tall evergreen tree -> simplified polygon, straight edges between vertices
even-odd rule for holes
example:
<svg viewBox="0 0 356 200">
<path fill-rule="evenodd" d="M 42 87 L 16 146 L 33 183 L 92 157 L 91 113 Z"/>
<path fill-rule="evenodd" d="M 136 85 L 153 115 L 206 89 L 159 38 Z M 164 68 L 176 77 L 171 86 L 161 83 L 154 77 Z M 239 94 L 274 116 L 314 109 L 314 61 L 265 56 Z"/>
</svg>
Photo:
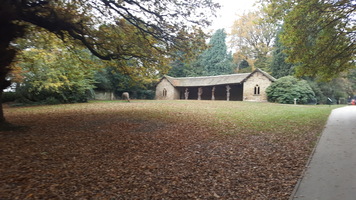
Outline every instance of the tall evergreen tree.
<svg viewBox="0 0 356 200">
<path fill-rule="evenodd" d="M 200 63 L 199 59 L 201 54 L 207 49 L 207 44 L 206 42 L 207 36 L 202 29 L 196 29 L 195 32 L 194 37 L 191 37 L 190 41 L 186 43 L 185 49 L 174 51 L 171 57 L 171 62 L 170 64 L 171 68 L 167 75 L 175 77 L 187 77 L 198 76 L 202 75 L 203 67 Z"/>
<path fill-rule="evenodd" d="M 280 41 L 279 36 L 281 34 L 278 34 L 275 41 L 274 50 L 272 54 L 272 61 L 269 68 L 270 68 L 272 74 L 271 75 L 277 79 L 286 76 L 293 75 L 294 73 L 294 69 L 295 65 L 290 63 L 287 63 L 286 60 L 288 56 L 284 53 L 285 47 Z"/>
<path fill-rule="evenodd" d="M 191 59 L 191 60 L 186 59 L 184 56 L 185 53 L 179 50 L 176 54 L 176 59 L 170 63 L 171 67 L 170 71 L 168 73 L 169 76 L 178 77 L 190 77 L 199 76 L 203 75 L 203 67 L 200 63 L 199 59 L 197 58 L 201 55 L 198 52 L 196 57 Z"/>
<path fill-rule="evenodd" d="M 185 63 L 180 59 L 177 59 L 170 63 L 171 67 L 171 68 L 168 73 L 169 76 L 178 77 L 186 77 L 187 75 L 187 64 Z M 177 51 L 178 56 L 183 53 L 179 51 L 178 53 Z"/>
<path fill-rule="evenodd" d="M 247 62 L 249 61 L 243 60 L 239 63 L 239 69 L 242 69 L 250 67 L 249 63 Z"/>
<path fill-rule="evenodd" d="M 233 73 L 233 66 L 234 66 L 231 52 L 227 52 L 227 46 L 225 41 L 226 39 L 226 34 L 224 29 L 218 29 L 212 36 L 209 43 L 209 48 L 204 52 L 203 53 L 200 58 L 200 62 L 204 69 L 203 75 L 214 75 L 229 74 Z"/>
</svg>

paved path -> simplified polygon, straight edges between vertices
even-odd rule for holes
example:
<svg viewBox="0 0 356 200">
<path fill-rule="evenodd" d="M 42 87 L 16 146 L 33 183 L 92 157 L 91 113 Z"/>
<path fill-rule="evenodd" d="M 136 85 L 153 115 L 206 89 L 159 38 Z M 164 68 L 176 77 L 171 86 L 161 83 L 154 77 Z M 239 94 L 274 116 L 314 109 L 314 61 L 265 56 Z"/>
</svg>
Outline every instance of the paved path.
<svg viewBox="0 0 356 200">
<path fill-rule="evenodd" d="M 326 126 L 318 143 L 305 174 L 299 185 L 297 185 L 295 194 L 290 198 L 293 200 L 356 200 L 356 106 L 348 106 L 333 110 L 329 118 Z"/>
</svg>

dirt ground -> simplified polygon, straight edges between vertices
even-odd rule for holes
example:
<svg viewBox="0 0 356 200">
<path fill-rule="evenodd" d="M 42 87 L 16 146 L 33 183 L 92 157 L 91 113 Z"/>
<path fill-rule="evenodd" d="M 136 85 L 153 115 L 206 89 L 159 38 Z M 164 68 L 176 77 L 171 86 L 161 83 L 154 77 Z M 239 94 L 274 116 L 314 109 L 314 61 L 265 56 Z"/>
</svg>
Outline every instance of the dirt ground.
<svg viewBox="0 0 356 200">
<path fill-rule="evenodd" d="M 240 134 L 236 135 L 220 134 L 212 127 L 201 126 L 194 121 L 174 122 L 128 117 L 123 113 L 108 114 L 95 110 L 84 113 L 76 110 L 65 112 L 43 112 L 31 115 L 31 112 L 11 115 L 11 121 L 24 127 L 13 131 L 4 131 L 0 133 L 0 199 L 255 199 L 288 199 L 303 169 L 311 149 L 306 143 L 310 136 L 296 137 L 291 140 L 288 136 L 277 136 L 273 134 Z"/>
</svg>

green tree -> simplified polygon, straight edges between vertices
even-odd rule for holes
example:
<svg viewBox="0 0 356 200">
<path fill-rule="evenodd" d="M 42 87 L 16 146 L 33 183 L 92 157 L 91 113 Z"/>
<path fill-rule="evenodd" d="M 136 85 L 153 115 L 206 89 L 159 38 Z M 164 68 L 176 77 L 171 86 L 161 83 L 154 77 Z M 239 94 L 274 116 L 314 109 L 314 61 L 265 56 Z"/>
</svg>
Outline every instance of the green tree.
<svg viewBox="0 0 356 200">
<path fill-rule="evenodd" d="M 23 49 L 17 57 L 16 67 L 20 69 L 18 73 L 23 79 L 19 81 L 17 90 L 22 92 L 22 97 L 34 101 L 44 101 L 47 99 L 54 99 L 58 102 L 64 103 L 83 102 L 87 100 L 87 92 L 93 88 L 93 81 L 94 69 L 98 68 L 98 63 L 91 58 L 93 57 L 88 50 L 81 48 L 77 48 L 73 46 L 65 46 L 54 34 L 44 31 L 35 34 L 29 35 L 26 38 L 16 41 L 17 47 Z"/>
<path fill-rule="evenodd" d="M 247 61 L 246 60 L 242 60 L 239 65 L 239 69 L 242 69 L 250 67 Z"/>
<path fill-rule="evenodd" d="M 179 50 L 175 51 L 171 57 L 172 61 L 170 64 L 171 68 L 169 72 L 168 71 L 168 75 L 175 77 L 185 77 L 198 76 L 203 74 L 203 70 L 204 70 L 203 66 L 200 64 L 199 57 L 207 48 L 207 46 L 206 42 L 207 36 L 202 30 L 198 29 L 195 29 L 196 33 L 194 37 L 190 37 L 193 39 L 186 45 L 189 50 Z"/>
<path fill-rule="evenodd" d="M 158 61 L 156 60 L 150 60 L 151 56 L 150 52 L 159 52 L 162 54 L 166 54 L 170 52 L 172 48 L 184 48 L 185 41 L 189 41 L 189 34 L 180 34 L 190 32 L 192 25 L 209 25 L 209 18 L 219 6 L 210 0 L 192 0 L 188 1 L 184 0 L 173 1 L 169 0 L 156 1 L 150 0 L 124 0 L 120 1 L 112 0 L 81 0 L 75 1 L 59 0 L 55 1 L 43 0 L 31 1 L 33 0 L 0 0 L 0 33 L 1 37 L 0 48 L 0 97 L 2 96 L 2 92 L 9 84 L 7 77 L 10 71 L 10 65 L 15 58 L 16 52 L 12 45 L 14 40 L 19 37 L 23 37 L 26 29 L 26 23 L 32 24 L 45 29 L 56 34 L 63 39 L 69 38 L 73 38 L 78 42 L 88 48 L 90 52 L 99 58 L 105 60 L 134 60 L 141 65 Z M 145 42 L 141 44 L 140 54 L 136 52 L 138 46 L 131 47 L 129 42 L 114 41 L 105 34 L 108 29 L 113 33 L 124 33 L 126 40 L 134 32 L 139 40 Z M 2 107 L 0 107 L 0 122 L 5 122 Z M 119 29 L 120 26 L 125 26 L 130 23 L 136 31 L 132 31 L 131 27 Z M 151 40 L 159 41 L 159 45 Z M 143 60 L 146 62 L 142 63 L 138 60 Z"/>
<path fill-rule="evenodd" d="M 353 92 L 354 93 L 350 95 L 352 96 L 356 94 L 356 69 L 351 69 L 353 70 L 350 70 L 347 76 L 347 77 L 351 84 Z"/>
<path fill-rule="evenodd" d="M 146 99 L 154 99 L 155 80 L 159 77 L 152 77 L 152 79 L 143 78 L 130 74 L 129 74 L 114 66 L 108 66 L 104 68 L 99 70 L 95 74 L 95 90 L 101 91 L 112 92 L 117 96 L 121 97 L 123 92 L 129 92 L 131 98 Z"/>
<path fill-rule="evenodd" d="M 280 34 L 278 34 L 275 41 L 273 53 L 272 51 L 272 61 L 269 68 L 270 68 L 271 74 L 274 77 L 278 79 L 279 78 L 286 76 L 293 75 L 294 73 L 294 69 L 295 65 L 290 63 L 288 63 L 286 62 L 287 56 L 288 55 L 284 53 L 284 50 L 287 48 L 280 42 L 279 35 Z"/>
<path fill-rule="evenodd" d="M 176 57 L 180 59 L 176 59 L 171 63 L 171 67 L 172 67 L 168 74 L 169 75 L 175 77 L 188 77 L 201 76 L 206 75 L 204 66 L 202 63 L 202 53 L 198 54 L 196 54 L 196 57 L 191 60 L 185 60 L 181 59 L 179 55 Z M 179 52 L 183 54 L 185 53 Z"/>
<path fill-rule="evenodd" d="M 192 67 L 191 63 L 186 62 L 188 61 L 183 61 L 183 59 L 179 59 L 183 57 L 182 54 L 185 54 L 181 51 L 178 51 L 176 54 L 178 59 L 173 60 L 170 65 L 171 65 L 171 69 L 169 71 L 167 75 L 175 77 L 185 77 L 194 76 L 194 70 Z"/>
<path fill-rule="evenodd" d="M 238 69 L 235 70 L 239 73 L 249 73 L 253 71 L 252 67 L 249 65 L 248 61 L 244 60 L 242 60 L 238 66 Z"/>
<path fill-rule="evenodd" d="M 226 38 L 226 34 L 224 30 L 225 29 L 218 29 L 212 36 L 209 42 L 209 48 L 202 53 L 199 58 L 199 61 L 204 68 L 203 76 L 204 75 L 212 75 L 231 74 L 233 71 L 233 67 L 234 67 L 233 63 L 232 54 L 228 52 L 227 51 Z"/>
<path fill-rule="evenodd" d="M 327 98 L 329 98 L 333 100 L 333 102 L 338 102 L 345 103 L 346 100 L 354 95 L 354 90 L 351 85 L 353 85 L 351 80 L 345 77 L 339 77 L 327 82 L 321 81 L 317 81 L 312 78 L 307 78 L 307 80 L 309 84 L 315 93 L 316 97 L 318 103 L 323 104 L 329 103 L 327 102 Z"/>
<path fill-rule="evenodd" d="M 268 99 L 268 101 L 273 102 L 279 103 L 290 104 L 294 103 L 294 98 L 296 98 L 298 104 L 306 104 L 310 102 L 315 102 L 315 94 L 307 82 L 307 81 L 303 80 L 299 80 L 296 78 L 291 76 L 287 76 L 278 79 L 269 86 L 266 91 Z"/>
<path fill-rule="evenodd" d="M 296 68 L 296 75 L 301 76 L 314 76 L 320 79 L 329 80 L 350 69 L 355 68 L 355 51 L 356 47 L 355 40 L 355 14 L 356 7 L 353 1 L 307 0 L 302 0 L 298 1 L 292 0 L 268 0 L 267 9 L 272 19 L 283 22 L 283 32 L 281 37 L 281 41 L 286 48 L 285 52 L 288 56 L 287 61 L 298 65 Z"/>
</svg>

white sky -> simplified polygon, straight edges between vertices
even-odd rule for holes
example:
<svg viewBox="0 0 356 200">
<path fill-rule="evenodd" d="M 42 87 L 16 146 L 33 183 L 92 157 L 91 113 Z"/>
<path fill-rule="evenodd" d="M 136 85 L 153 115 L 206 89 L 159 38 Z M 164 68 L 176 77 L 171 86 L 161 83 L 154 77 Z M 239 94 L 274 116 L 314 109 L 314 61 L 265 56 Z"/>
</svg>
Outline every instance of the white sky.
<svg viewBox="0 0 356 200">
<path fill-rule="evenodd" d="M 226 32 L 229 32 L 230 28 L 235 20 L 238 19 L 238 15 L 241 15 L 254 9 L 253 5 L 257 1 L 255 0 L 214 0 L 214 2 L 220 3 L 221 7 L 217 13 L 217 18 L 213 21 L 212 26 L 207 30 L 212 31 L 214 31 L 218 29 L 225 28 Z"/>
</svg>

